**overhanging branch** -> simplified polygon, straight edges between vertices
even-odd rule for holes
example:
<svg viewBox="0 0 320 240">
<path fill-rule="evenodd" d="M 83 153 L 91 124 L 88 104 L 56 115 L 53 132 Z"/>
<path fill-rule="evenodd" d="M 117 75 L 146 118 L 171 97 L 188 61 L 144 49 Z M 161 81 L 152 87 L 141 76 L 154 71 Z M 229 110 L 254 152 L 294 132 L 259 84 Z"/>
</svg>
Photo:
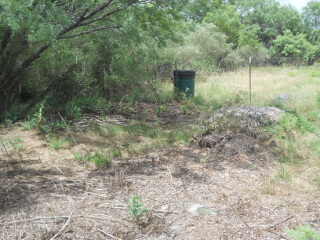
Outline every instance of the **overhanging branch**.
<svg viewBox="0 0 320 240">
<path fill-rule="evenodd" d="M 93 32 L 94 32 L 107 29 L 118 29 L 122 27 L 122 25 L 117 25 L 119 26 L 103 26 L 93 29 L 86 31 L 80 32 L 76 34 L 73 35 L 60 37 L 59 39 L 68 39 L 83 35 L 92 33 Z"/>
</svg>

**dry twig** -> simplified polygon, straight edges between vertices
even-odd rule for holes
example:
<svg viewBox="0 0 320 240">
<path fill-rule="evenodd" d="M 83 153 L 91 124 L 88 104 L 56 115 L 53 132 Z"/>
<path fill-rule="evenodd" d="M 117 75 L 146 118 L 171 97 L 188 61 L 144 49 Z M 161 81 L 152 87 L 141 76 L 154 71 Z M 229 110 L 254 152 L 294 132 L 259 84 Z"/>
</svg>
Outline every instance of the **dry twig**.
<svg viewBox="0 0 320 240">
<path fill-rule="evenodd" d="M 60 235 L 69 223 L 72 217 L 72 213 L 62 228 L 49 240 L 54 240 L 56 237 Z"/>
<path fill-rule="evenodd" d="M 97 230 L 99 231 L 105 235 L 113 239 L 120 240 L 121 240 L 121 239 L 114 236 L 100 229 Z"/>
<path fill-rule="evenodd" d="M 293 218 L 295 217 L 293 216 L 292 216 L 288 218 L 279 223 L 275 224 L 272 226 L 266 229 L 266 231 L 267 231 L 279 225 L 288 221 Z"/>
</svg>

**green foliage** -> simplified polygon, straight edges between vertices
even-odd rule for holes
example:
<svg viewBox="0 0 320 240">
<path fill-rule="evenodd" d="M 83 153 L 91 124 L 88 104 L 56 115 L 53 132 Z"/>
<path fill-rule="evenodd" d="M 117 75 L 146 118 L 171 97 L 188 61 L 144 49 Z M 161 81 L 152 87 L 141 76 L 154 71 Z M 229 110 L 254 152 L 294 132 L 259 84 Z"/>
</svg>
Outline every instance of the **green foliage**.
<svg viewBox="0 0 320 240">
<path fill-rule="evenodd" d="M 218 29 L 218 30 L 226 35 L 226 42 L 228 43 L 232 43 L 235 48 L 238 45 L 241 31 L 244 26 L 241 24 L 240 20 L 240 16 L 235 6 L 231 5 L 224 4 L 219 8 L 215 11 L 207 13 L 207 14 L 204 19 L 204 22 L 211 23 L 213 23 Z"/>
<path fill-rule="evenodd" d="M 201 207 L 197 209 L 197 210 L 199 214 L 208 215 L 213 215 L 211 214 L 215 213 L 206 207 Z"/>
<path fill-rule="evenodd" d="M 317 134 L 318 131 L 316 126 L 310 121 L 301 115 L 297 113 L 292 113 L 288 114 L 284 114 L 280 119 L 277 125 L 270 128 L 266 129 L 266 132 L 270 134 L 275 136 L 278 140 L 279 154 L 280 154 L 279 159 L 281 163 L 298 163 L 299 159 L 303 159 L 303 156 L 300 154 L 299 149 L 304 148 L 300 145 L 302 144 L 296 137 L 297 133 L 300 134 L 308 134 L 313 133 Z"/>
<path fill-rule="evenodd" d="M 63 138 L 57 138 L 53 136 L 51 137 L 49 137 L 48 140 L 50 145 L 47 147 L 50 149 L 58 150 L 64 148 L 67 143 L 68 145 L 69 141 L 67 139 Z"/>
<path fill-rule="evenodd" d="M 289 172 L 285 170 L 284 166 L 282 164 L 281 167 L 278 173 L 278 177 L 283 180 L 286 181 L 290 181 L 291 177 Z"/>
<path fill-rule="evenodd" d="M 296 226 L 298 227 L 294 230 L 295 229 L 288 229 L 284 231 L 288 236 L 293 238 L 295 240 L 320 240 L 320 233 L 315 230 L 309 225 L 303 225 L 299 226 Z"/>
<path fill-rule="evenodd" d="M 167 105 L 164 105 L 160 106 L 156 108 L 156 112 L 157 116 L 159 116 L 164 113 L 168 111 L 168 106 Z"/>
<path fill-rule="evenodd" d="M 298 12 L 293 7 L 289 6 L 281 6 L 277 1 L 273 0 L 236 0 L 236 5 L 240 14 L 242 23 L 247 26 L 254 25 L 258 25 L 261 29 L 257 32 L 259 40 L 260 38 L 264 44 L 268 47 L 271 45 L 271 41 L 280 34 L 282 34 L 285 30 L 289 30 L 294 33 L 300 32 L 302 27 L 300 16 Z"/>
<path fill-rule="evenodd" d="M 106 166 L 110 164 L 111 163 L 111 159 L 103 154 L 98 152 L 94 152 L 93 154 L 91 153 L 84 154 L 76 153 L 74 155 L 75 159 L 78 160 L 85 162 L 88 161 L 94 162 L 97 166 L 101 168 Z"/>
<path fill-rule="evenodd" d="M 209 155 L 208 157 L 202 158 L 201 157 L 200 162 L 207 163 L 208 163 L 213 160 L 212 159 Z"/>
<path fill-rule="evenodd" d="M 190 113 L 189 107 L 187 105 L 183 105 L 180 107 L 184 114 L 184 115 L 189 116 L 189 111 Z"/>
<path fill-rule="evenodd" d="M 146 216 L 148 212 L 147 208 L 141 202 L 141 196 L 139 195 L 137 195 L 129 199 L 129 203 L 128 208 L 129 214 L 130 214 L 132 219 L 137 221 L 140 222 L 142 218 Z"/>
<path fill-rule="evenodd" d="M 276 62 L 276 61 L 281 62 L 281 57 L 299 58 L 307 64 L 312 65 L 317 58 L 317 53 L 318 49 L 306 40 L 306 35 L 300 34 L 294 35 L 290 30 L 286 30 L 283 35 L 277 36 L 273 43 L 272 47 L 270 49 L 270 56 L 272 60 Z"/>
<path fill-rule="evenodd" d="M 196 25 L 195 30 L 185 37 L 185 45 L 181 46 L 177 46 L 170 49 L 170 53 L 173 54 L 173 58 L 178 60 L 178 64 L 179 68 L 184 69 L 197 69 L 201 70 L 205 72 L 209 72 L 214 70 L 218 68 L 220 63 L 225 57 L 228 54 L 232 51 L 232 44 L 226 43 L 226 35 L 220 32 L 217 27 L 212 24 L 204 24 L 200 25 Z"/>
<path fill-rule="evenodd" d="M 288 114 L 280 120 L 280 125 L 281 125 L 285 128 L 283 129 L 289 130 L 290 126 L 291 128 L 295 128 L 302 132 L 307 132 L 307 131 L 311 132 L 315 132 L 316 131 L 316 127 L 314 126 L 312 122 L 311 122 L 300 114 L 296 113 L 292 114 Z"/>
<path fill-rule="evenodd" d="M 17 137 L 15 138 L 9 138 L 8 141 L 11 147 L 17 150 L 22 150 L 26 147 L 25 146 L 21 138 Z"/>
<path fill-rule="evenodd" d="M 318 174 L 315 179 L 317 185 L 320 190 L 320 174 Z"/>
<path fill-rule="evenodd" d="M 315 30 L 320 28 L 320 2 L 318 1 L 311 1 L 307 3 L 307 6 L 303 8 L 303 10 L 302 17 L 304 22 L 305 28 L 308 33 L 310 33 Z"/>
</svg>

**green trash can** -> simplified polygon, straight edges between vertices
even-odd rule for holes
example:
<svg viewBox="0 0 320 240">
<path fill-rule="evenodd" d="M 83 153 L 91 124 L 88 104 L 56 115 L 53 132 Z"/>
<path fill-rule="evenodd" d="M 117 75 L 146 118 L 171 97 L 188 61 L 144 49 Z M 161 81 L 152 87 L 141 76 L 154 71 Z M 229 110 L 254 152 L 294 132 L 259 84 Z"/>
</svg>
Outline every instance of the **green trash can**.
<svg viewBox="0 0 320 240">
<path fill-rule="evenodd" d="M 195 78 L 195 74 L 196 72 L 192 70 L 175 70 L 173 71 L 174 85 L 174 90 L 175 94 L 180 95 L 186 94 L 184 95 L 188 98 L 194 97 Z"/>
</svg>

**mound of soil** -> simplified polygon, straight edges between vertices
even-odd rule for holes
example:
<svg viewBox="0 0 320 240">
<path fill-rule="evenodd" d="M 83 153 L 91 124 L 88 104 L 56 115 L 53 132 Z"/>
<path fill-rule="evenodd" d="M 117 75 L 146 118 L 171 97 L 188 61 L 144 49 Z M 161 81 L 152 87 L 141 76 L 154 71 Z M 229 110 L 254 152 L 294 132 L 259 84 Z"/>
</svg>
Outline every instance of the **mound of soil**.
<svg viewBox="0 0 320 240">
<path fill-rule="evenodd" d="M 238 124 L 248 128 L 266 126 L 277 123 L 281 116 L 286 112 L 282 110 L 275 107 L 261 107 L 249 106 L 243 105 L 245 106 L 235 106 L 231 107 L 223 108 L 215 112 L 209 119 L 209 121 L 214 122 L 224 119 L 229 118 L 237 120 Z"/>
<path fill-rule="evenodd" d="M 263 107 L 241 106 L 237 106 L 235 107 L 223 108 L 213 114 L 213 116 L 209 119 L 212 121 L 208 130 L 204 133 L 197 140 L 198 145 L 203 148 L 208 148 L 211 156 L 214 160 L 213 162 L 225 161 L 232 161 L 237 165 L 247 168 L 253 164 L 256 165 L 264 164 L 275 158 L 272 152 L 272 148 L 276 146 L 274 142 L 260 129 L 263 127 L 272 125 L 277 123 L 284 111 L 274 107 Z"/>
</svg>

